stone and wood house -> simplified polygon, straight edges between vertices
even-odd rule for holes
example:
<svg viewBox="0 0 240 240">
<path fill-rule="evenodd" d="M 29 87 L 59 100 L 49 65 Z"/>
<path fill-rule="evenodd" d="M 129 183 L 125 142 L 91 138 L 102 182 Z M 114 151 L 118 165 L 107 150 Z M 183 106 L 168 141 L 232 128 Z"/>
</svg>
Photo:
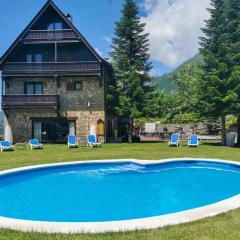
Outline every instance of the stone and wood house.
<svg viewBox="0 0 240 240">
<path fill-rule="evenodd" d="M 43 7 L 1 58 L 0 61 L 0 69 L 2 73 L 2 107 L 5 116 L 4 121 L 4 126 L 11 129 L 14 142 L 24 142 L 32 138 L 36 138 L 43 142 L 58 143 L 63 143 L 67 141 L 68 134 L 76 134 L 78 140 L 82 143 L 86 142 L 91 126 L 95 126 L 98 138 L 101 142 L 106 142 L 107 138 L 110 137 L 113 131 L 112 126 L 112 118 L 106 109 L 106 97 L 108 84 L 114 82 L 114 75 L 111 65 L 100 56 L 75 27 L 69 14 L 67 16 L 50 0 Z"/>
</svg>

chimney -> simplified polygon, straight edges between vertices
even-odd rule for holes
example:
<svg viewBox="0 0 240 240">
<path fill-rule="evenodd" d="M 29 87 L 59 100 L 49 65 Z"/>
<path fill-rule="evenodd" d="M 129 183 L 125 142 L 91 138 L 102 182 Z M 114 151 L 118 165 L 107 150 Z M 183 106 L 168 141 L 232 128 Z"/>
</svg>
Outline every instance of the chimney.
<svg viewBox="0 0 240 240">
<path fill-rule="evenodd" d="M 73 22 L 72 16 L 69 14 L 67 14 L 66 17 L 70 22 Z"/>
</svg>

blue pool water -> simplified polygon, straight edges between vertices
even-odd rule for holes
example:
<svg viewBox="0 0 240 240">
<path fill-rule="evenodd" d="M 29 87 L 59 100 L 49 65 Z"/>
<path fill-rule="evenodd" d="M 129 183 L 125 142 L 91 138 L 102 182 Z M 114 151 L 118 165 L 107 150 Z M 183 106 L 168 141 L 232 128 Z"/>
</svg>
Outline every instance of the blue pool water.
<svg viewBox="0 0 240 240">
<path fill-rule="evenodd" d="M 91 222 L 124 220 L 149 217 L 182 211 L 214 203 L 226 199 L 235 195 L 240 194 L 240 167 L 236 165 L 198 161 L 182 161 L 159 164 L 153 164 L 145 166 L 129 162 L 127 163 L 106 163 L 82 164 L 44 168 L 24 171 L 0 176 L 0 216 L 20 219 L 44 221 L 71 222 Z"/>
</svg>

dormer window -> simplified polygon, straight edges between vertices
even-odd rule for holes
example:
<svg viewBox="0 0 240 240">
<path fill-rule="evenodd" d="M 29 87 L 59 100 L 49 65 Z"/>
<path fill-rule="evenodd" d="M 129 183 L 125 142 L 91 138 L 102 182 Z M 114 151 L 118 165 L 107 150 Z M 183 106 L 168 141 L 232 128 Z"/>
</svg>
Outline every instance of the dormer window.
<svg viewBox="0 0 240 240">
<path fill-rule="evenodd" d="M 63 23 L 61 22 L 54 22 L 56 23 L 52 23 L 48 26 L 48 30 L 50 31 L 59 30 L 63 29 Z"/>
</svg>

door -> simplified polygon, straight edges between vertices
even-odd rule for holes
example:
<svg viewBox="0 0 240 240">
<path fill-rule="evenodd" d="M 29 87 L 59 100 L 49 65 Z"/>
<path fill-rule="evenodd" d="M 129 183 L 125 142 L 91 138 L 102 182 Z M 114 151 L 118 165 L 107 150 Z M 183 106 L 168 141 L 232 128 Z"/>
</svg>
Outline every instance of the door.
<svg viewBox="0 0 240 240">
<path fill-rule="evenodd" d="M 75 122 L 69 122 L 64 118 L 45 118 L 41 119 L 33 120 L 33 138 L 36 138 L 43 142 L 50 143 L 66 143 L 67 141 L 67 137 L 69 133 L 74 134 L 75 134 Z"/>
</svg>

